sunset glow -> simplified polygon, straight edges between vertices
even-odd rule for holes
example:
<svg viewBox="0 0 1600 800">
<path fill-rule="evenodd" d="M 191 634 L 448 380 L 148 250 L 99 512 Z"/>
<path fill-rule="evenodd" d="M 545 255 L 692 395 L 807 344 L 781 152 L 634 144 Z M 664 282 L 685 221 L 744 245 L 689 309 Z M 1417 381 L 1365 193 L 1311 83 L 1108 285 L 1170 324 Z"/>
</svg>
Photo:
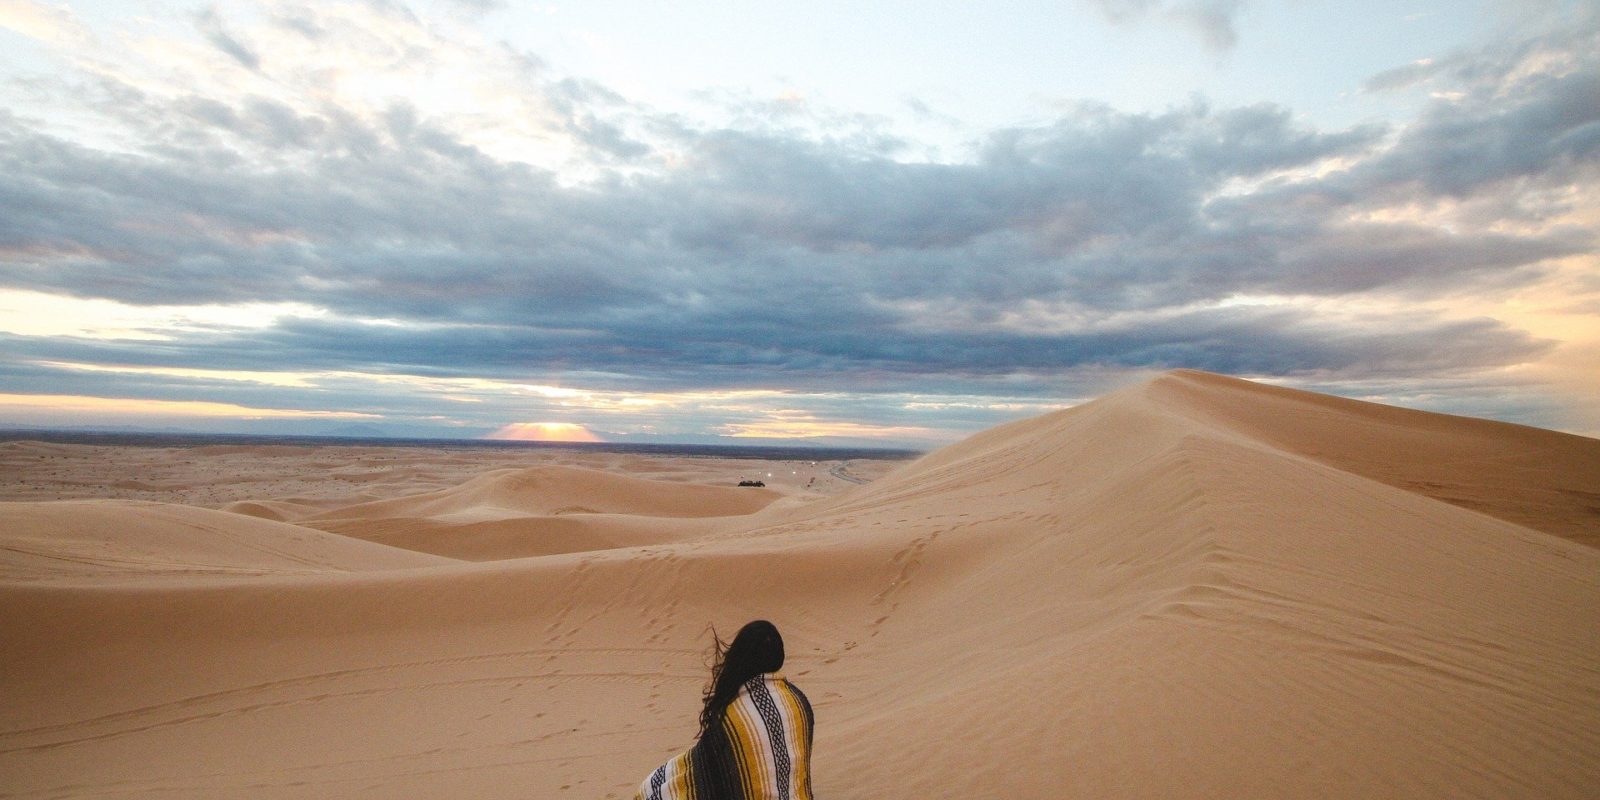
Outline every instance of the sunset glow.
<svg viewBox="0 0 1600 800">
<path fill-rule="evenodd" d="M 98 413 L 117 417 L 128 416 L 260 419 L 344 419 L 349 420 L 374 419 L 375 415 L 360 412 L 249 407 L 236 404 L 205 401 L 177 401 L 88 396 L 5 394 L 0 394 L 0 409 L 24 418 L 34 417 L 64 421 L 71 419 L 68 415 Z"/>
<path fill-rule="evenodd" d="M 583 426 L 574 423 L 554 422 L 535 422 L 531 423 L 514 423 L 501 428 L 484 438 L 496 440 L 535 441 L 552 442 L 602 442 L 601 438 Z"/>
</svg>

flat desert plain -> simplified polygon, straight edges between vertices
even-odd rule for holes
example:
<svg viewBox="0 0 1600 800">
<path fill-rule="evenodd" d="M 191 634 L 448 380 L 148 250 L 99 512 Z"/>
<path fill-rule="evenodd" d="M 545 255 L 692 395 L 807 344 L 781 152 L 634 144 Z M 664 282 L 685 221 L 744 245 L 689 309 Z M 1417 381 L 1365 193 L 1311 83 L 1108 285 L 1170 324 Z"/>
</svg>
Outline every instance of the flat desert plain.
<svg viewBox="0 0 1600 800">
<path fill-rule="evenodd" d="M 726 635 L 751 618 L 772 619 L 787 637 L 787 673 L 816 707 L 815 789 L 819 798 L 1592 798 L 1600 795 L 1600 440 L 1493 422 L 1402 410 L 1180 370 L 1065 411 L 996 428 L 912 462 L 757 462 L 602 454 L 367 448 L 97 448 L 17 441 L 0 447 L 0 798 L 627 798 L 651 767 L 692 743 L 711 625 Z M 734 488 L 739 477 L 766 479 L 768 489 Z"/>
</svg>

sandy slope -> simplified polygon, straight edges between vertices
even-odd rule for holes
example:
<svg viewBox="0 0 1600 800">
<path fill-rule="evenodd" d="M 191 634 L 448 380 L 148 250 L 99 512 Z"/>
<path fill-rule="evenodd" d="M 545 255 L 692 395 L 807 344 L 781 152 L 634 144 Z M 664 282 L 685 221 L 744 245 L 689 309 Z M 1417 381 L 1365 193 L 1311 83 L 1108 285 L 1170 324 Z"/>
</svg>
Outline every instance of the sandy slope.
<svg viewBox="0 0 1600 800">
<path fill-rule="evenodd" d="M 1268 444 L 1391 485 L 1600 548 L 1600 458 L 1593 439 L 1518 425 L 1415 411 L 1249 383 L 1206 373 L 1184 372 L 1185 383 L 1172 387 L 1194 416 L 1256 438 Z"/>
<path fill-rule="evenodd" d="M 487 509 L 522 514 L 545 515 L 612 513 L 667 517 L 705 517 L 752 513 L 770 503 L 777 495 L 769 490 L 666 483 L 588 469 L 559 466 L 543 466 L 496 471 L 472 479 L 459 486 L 436 492 L 339 508 L 322 514 L 319 519 L 378 518 L 459 515 Z"/>
<path fill-rule="evenodd" d="M 300 527 L 218 511 L 166 504 L 105 500 L 40 503 L 0 503 L 0 519 L 5 521 L 0 537 L 0 582 L 65 581 L 91 586 L 107 580 L 145 580 L 204 575 L 306 574 L 411 568 L 445 564 L 447 560 Z"/>
<path fill-rule="evenodd" d="M 467 560 L 481 561 L 599 550 L 680 540 L 727 526 L 708 522 L 705 518 L 742 517 L 764 508 L 781 495 L 768 489 L 671 483 L 564 465 L 498 470 L 441 491 L 337 508 L 303 519 L 300 523 L 351 537 Z"/>
<path fill-rule="evenodd" d="M 1600 520 L 1585 499 L 1600 491 L 1600 442 L 1512 426 L 1374 407 L 1182 371 L 1059 413 L 996 428 L 840 496 L 754 509 L 710 507 L 722 517 L 680 516 L 655 544 L 512 559 L 371 571 L 153 577 L 86 587 L 0 579 L 0 689 L 19 702 L 0 705 L 0 793 L 18 797 L 624 797 L 654 763 L 690 742 L 708 622 L 727 630 L 756 615 L 776 620 L 790 642 L 788 672 L 818 707 L 817 792 L 827 798 L 1030 797 L 1590 797 L 1600 778 L 1600 550 L 1590 546 Z M 660 516 L 673 493 L 623 499 L 609 476 L 569 475 L 562 491 L 506 487 L 503 472 L 414 500 L 322 512 L 328 520 L 434 519 L 501 508 L 505 519 Z M 556 514 L 563 503 L 602 513 Z"/>
</svg>

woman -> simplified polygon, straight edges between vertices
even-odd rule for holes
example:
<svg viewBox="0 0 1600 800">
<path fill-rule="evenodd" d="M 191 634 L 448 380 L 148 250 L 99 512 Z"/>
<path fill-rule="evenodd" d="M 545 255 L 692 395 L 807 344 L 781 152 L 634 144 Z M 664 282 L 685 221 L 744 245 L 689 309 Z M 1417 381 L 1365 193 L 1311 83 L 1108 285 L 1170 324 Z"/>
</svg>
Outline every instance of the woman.
<svg viewBox="0 0 1600 800">
<path fill-rule="evenodd" d="M 747 623 L 727 646 L 713 633 L 715 652 L 711 680 L 705 691 L 697 741 L 691 749 L 656 769 L 642 784 L 634 800 L 811 800 L 810 757 L 813 729 L 812 709 L 806 697 L 778 672 L 784 661 L 783 641 L 776 627 L 763 619 Z"/>
</svg>

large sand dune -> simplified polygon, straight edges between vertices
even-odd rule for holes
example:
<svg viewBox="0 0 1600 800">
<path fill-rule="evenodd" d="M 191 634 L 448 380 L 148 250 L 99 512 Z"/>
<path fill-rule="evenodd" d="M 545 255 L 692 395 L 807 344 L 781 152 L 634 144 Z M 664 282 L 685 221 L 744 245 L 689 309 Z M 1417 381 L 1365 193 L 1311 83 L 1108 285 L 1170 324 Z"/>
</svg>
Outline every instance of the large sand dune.
<svg viewBox="0 0 1600 800">
<path fill-rule="evenodd" d="M 1493 423 L 1374 406 L 1180 371 L 1067 411 L 996 428 L 842 494 L 785 498 L 579 472 L 496 472 L 412 497 L 310 510 L 263 496 L 227 529 L 284 549 L 283 530 L 305 531 L 317 569 L 254 562 L 260 569 L 189 574 L 170 565 L 197 561 L 192 541 L 136 524 L 117 547 L 146 554 L 150 575 L 50 581 L 24 572 L 0 574 L 1 797 L 624 797 L 651 766 L 691 741 L 709 622 L 726 632 L 754 616 L 774 619 L 788 638 L 788 673 L 817 706 L 816 791 L 824 798 L 1037 797 L 1593 797 L 1600 782 L 1600 459 L 1600 441 Z M 49 538 L 52 506 L 7 504 L 0 546 Z M 518 548 L 565 520 L 578 520 L 545 555 Z M 465 533 L 460 561 L 375 544 L 439 553 Z M 18 539 L 10 520 L 43 520 Z"/>
</svg>

